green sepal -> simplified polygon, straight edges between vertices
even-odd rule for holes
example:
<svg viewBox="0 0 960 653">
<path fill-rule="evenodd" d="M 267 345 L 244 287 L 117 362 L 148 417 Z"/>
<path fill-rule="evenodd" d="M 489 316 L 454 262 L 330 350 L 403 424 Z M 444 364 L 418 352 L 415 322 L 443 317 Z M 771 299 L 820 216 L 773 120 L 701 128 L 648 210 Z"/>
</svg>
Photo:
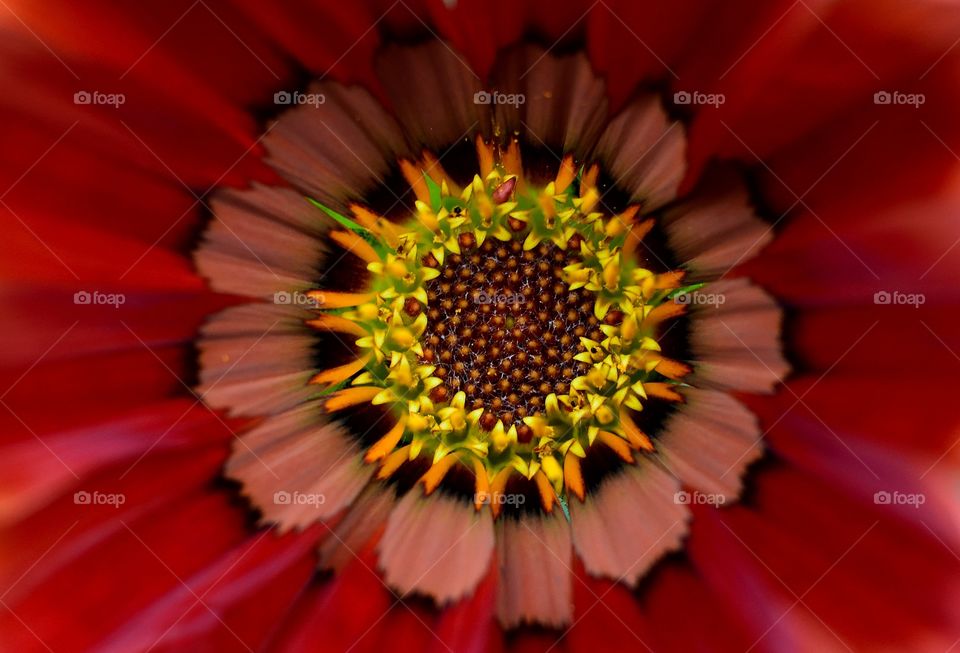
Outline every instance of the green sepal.
<svg viewBox="0 0 960 653">
<path fill-rule="evenodd" d="M 308 202 L 321 210 L 343 227 L 355 233 L 360 236 L 377 251 L 377 254 L 382 258 L 392 250 L 374 234 L 353 220 L 322 204 L 311 197 L 307 197 Z"/>
</svg>

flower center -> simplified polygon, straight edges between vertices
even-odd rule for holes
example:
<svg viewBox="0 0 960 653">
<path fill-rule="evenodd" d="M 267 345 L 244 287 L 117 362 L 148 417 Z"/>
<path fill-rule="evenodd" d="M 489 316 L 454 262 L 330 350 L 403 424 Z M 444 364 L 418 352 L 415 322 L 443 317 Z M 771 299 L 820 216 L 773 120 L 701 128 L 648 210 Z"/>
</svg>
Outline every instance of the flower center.
<svg viewBox="0 0 960 653">
<path fill-rule="evenodd" d="M 512 473 L 537 481 L 547 511 L 569 491 L 583 498 L 584 485 L 579 462 L 595 446 L 605 447 L 631 463 L 634 451 L 654 449 L 652 441 L 637 426 L 630 414 L 642 410 L 648 392 L 677 401 L 680 397 L 672 388 L 690 369 L 662 354 L 656 338 L 661 321 L 682 314 L 685 306 L 672 298 L 682 291 L 682 272 L 654 273 L 640 265 L 635 250 L 653 222 L 638 219 L 638 205 L 614 216 L 596 210 L 601 198 L 596 185 L 597 167 L 575 168 L 571 156 L 564 159 L 554 181 L 537 188 L 523 180 L 517 142 L 499 150 L 477 138 L 480 173 L 464 188 L 458 188 L 431 156 L 419 163 L 401 162 L 401 169 L 417 196 L 415 218 L 406 224 L 392 223 L 359 206 L 353 208 L 355 220 L 320 206 L 347 229 L 330 233 L 334 240 L 368 261 L 369 286 L 364 293 L 318 292 L 326 310 L 311 325 L 354 335 L 360 352 L 357 362 L 320 375 L 313 382 L 335 384 L 325 403 L 330 413 L 365 401 L 389 407 L 397 423 L 366 452 L 366 462 L 380 461 L 380 478 L 389 477 L 407 461 L 426 457 L 432 465 L 423 480 L 429 493 L 458 462 L 475 473 L 477 496 L 502 490 Z"/>
<path fill-rule="evenodd" d="M 480 247 L 461 237 L 461 253 L 447 257 L 438 277 L 427 283 L 428 307 L 422 360 L 435 366 L 434 375 L 444 381 L 429 394 L 434 403 L 446 401 L 462 389 L 469 410 L 484 409 L 478 424 L 489 432 L 499 418 L 505 427 L 516 426 L 519 442 L 530 442 L 533 429 L 522 422 L 525 417 L 543 414 L 548 395 L 568 395 L 573 379 L 586 373 L 590 365 L 573 357 L 584 350 L 580 338 L 604 339 L 594 312 L 594 294 L 588 290 L 572 291 L 564 278 L 564 268 L 581 260 L 578 251 L 568 245 L 564 250 L 551 243 L 541 243 L 533 250 L 523 251 L 522 238 L 516 235 L 506 242 L 486 240 Z"/>
</svg>

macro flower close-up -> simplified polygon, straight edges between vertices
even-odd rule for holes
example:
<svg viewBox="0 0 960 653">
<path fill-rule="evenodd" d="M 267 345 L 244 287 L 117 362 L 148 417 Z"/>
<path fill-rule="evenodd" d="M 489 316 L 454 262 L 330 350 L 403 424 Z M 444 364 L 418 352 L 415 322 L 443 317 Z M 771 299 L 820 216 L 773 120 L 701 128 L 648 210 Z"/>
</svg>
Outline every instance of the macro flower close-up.
<svg viewBox="0 0 960 653">
<path fill-rule="evenodd" d="M 509 2 L 473 0 L 86 2 L 0 0 L 2 115 L 0 287 L 0 651 L 102 652 L 625 651 L 950 651 L 960 646 L 960 422 L 953 411 L 960 352 L 960 15 L 949 1 L 858 0 Z"/>
</svg>

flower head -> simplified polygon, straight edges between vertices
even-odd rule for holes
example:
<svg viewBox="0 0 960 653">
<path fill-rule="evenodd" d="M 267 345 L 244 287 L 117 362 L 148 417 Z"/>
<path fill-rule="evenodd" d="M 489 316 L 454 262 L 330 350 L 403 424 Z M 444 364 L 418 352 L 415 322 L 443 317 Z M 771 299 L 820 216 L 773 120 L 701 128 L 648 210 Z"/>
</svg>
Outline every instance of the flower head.
<svg viewBox="0 0 960 653">
<path fill-rule="evenodd" d="M 102 651 L 657 650 L 948 650 L 956 638 L 956 435 L 951 412 L 956 343 L 958 88 L 960 18 L 943 3 L 771 2 L 744 11 L 729 3 L 541 2 L 260 3 L 222 0 L 127 4 L 5 1 L 3 7 L 1 213 L 11 219 L 0 244 L 3 314 L 0 377 L 0 638 L 4 650 Z"/>
<path fill-rule="evenodd" d="M 305 248 L 302 266 L 321 272 L 299 291 L 314 301 L 296 313 L 300 348 L 335 341 L 343 354 L 320 356 L 306 396 L 298 383 L 285 387 L 305 423 L 275 414 L 242 438 L 226 468 L 267 522 L 298 530 L 347 512 L 363 520 L 366 494 L 381 497 L 388 509 L 378 555 L 386 583 L 401 593 L 425 593 L 440 605 L 469 596 L 486 573 L 496 546 L 510 546 L 505 524 L 548 529 L 551 539 L 524 546 L 569 556 L 572 542 L 591 573 L 635 585 L 667 552 L 682 549 L 692 512 L 676 495 L 690 485 L 728 505 L 736 502 L 747 466 L 762 455 L 761 433 L 754 417 L 727 390 L 769 391 L 788 371 L 779 346 L 779 309 L 773 299 L 744 279 L 724 283 L 717 272 L 698 268 L 697 257 L 730 266 L 755 255 L 771 235 L 750 204 L 736 175 L 725 176 L 723 195 L 674 199 L 683 169 L 683 130 L 652 97 L 642 97 L 615 118 L 590 153 L 540 151 L 544 142 L 532 128 L 507 129 L 518 118 L 473 105 L 477 120 L 449 142 L 396 155 L 384 163 L 410 196 L 387 204 L 375 194 L 337 203 L 308 191 L 294 201 L 324 228 L 316 247 Z M 726 373 L 709 362 L 717 353 L 707 343 L 725 316 L 748 308 L 768 323 L 734 359 L 750 380 Z M 540 591 L 497 611 L 502 626 L 569 624 L 572 604 L 569 594 L 558 604 Z M 326 105 L 293 108 L 277 117 L 284 144 L 309 142 L 313 121 L 324 125 L 334 110 L 380 112 L 357 97 L 336 110 Z M 224 282 L 215 223 L 197 253 L 198 266 L 217 284 Z M 200 369 L 212 405 L 255 414 L 245 398 L 215 387 L 215 369 Z M 316 512 L 274 503 L 274 494 L 308 489 L 335 497 Z M 456 57 L 446 46 L 430 44 L 394 55 L 418 67 L 435 57 Z M 583 58 L 561 60 L 543 52 L 540 59 L 600 84 Z M 603 541 L 635 523 L 638 530 L 610 556 Z M 615 136 L 646 124 L 655 125 L 640 142 L 620 142 Z M 716 292 L 726 301 L 722 312 L 689 300 Z M 452 564 L 471 563 L 458 570 L 423 554 L 428 540 Z M 545 583 L 567 587 L 564 567 L 546 572 Z M 274 164 L 281 171 L 295 169 L 285 145 Z M 523 577 L 509 572 L 500 591 L 510 594 Z M 710 228 L 719 237 L 700 241 L 691 232 Z M 622 495 L 637 503 L 628 510 L 612 504 Z M 200 340 L 201 353 L 217 346 L 216 336 Z M 234 321 L 236 309 L 229 309 L 212 323 Z M 669 335 L 677 327 L 689 333 L 689 343 Z M 406 99 L 425 113 L 427 97 Z M 291 471 L 270 478 L 275 461 Z M 346 98 L 344 90 L 328 84 L 329 95 Z M 550 97 L 531 98 L 531 111 Z M 311 458 L 288 459 L 293 451 Z M 749 350 L 766 352 L 757 361 Z"/>
</svg>

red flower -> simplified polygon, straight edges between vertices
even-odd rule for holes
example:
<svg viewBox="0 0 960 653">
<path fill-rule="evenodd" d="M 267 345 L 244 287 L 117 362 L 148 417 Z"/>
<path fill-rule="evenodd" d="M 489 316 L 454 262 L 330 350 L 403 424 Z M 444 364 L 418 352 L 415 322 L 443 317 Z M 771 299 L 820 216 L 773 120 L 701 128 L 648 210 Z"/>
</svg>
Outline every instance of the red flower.
<svg viewBox="0 0 960 653">
<path fill-rule="evenodd" d="M 681 9 L 647 3 L 372 3 L 364 7 L 305 2 L 296 7 L 201 0 L 153 7 L 17 3 L 6 5 L 0 212 L 8 221 L 0 264 L 4 282 L 0 463 L 0 639 L 9 650 L 446 650 L 794 650 L 947 649 L 957 637 L 956 436 L 949 409 L 956 364 L 957 193 L 959 18 L 938 3 L 778 2 L 759 8 L 710 2 Z M 339 215 L 356 205 L 413 216 L 406 191 L 421 198 L 426 225 L 437 216 L 425 178 L 411 162 L 454 187 L 490 163 L 505 182 L 488 190 L 498 206 L 557 181 L 583 216 L 588 188 L 613 189 L 599 214 L 624 216 L 632 235 L 648 215 L 656 221 L 646 261 L 671 256 L 649 287 L 673 293 L 668 270 L 678 268 L 732 306 L 691 306 L 679 345 L 666 339 L 642 400 L 647 415 L 678 391 L 687 404 L 635 433 L 627 407 L 586 448 L 582 471 L 530 469 L 530 443 L 574 444 L 561 438 L 496 440 L 522 417 L 502 412 L 478 467 L 495 479 L 491 450 L 518 451 L 531 485 L 510 487 L 545 503 L 532 516 L 424 508 L 446 501 L 467 454 L 431 469 L 439 491 L 373 480 L 376 456 L 418 440 L 364 440 L 356 426 L 374 393 L 315 395 L 311 377 L 357 357 L 310 331 L 307 312 L 250 301 L 319 287 L 329 302 L 369 290 L 373 277 L 352 255 L 331 263 L 330 247 L 367 251 L 302 199 L 306 194 Z M 597 315 L 615 329 L 650 298 L 619 304 L 619 269 L 598 253 Z M 324 425 L 350 403 L 342 441 L 287 424 L 322 405 Z M 479 520 L 482 537 L 437 548 L 433 537 L 457 520 Z M 327 506 L 293 505 L 273 494 L 312 489 Z M 782 384 L 777 303 L 785 312 L 783 346 L 795 372 Z M 565 153 L 576 161 L 581 195 L 562 180 Z M 536 233 L 535 220 L 518 212 L 516 233 Z M 442 336 L 445 321 L 431 316 L 424 333 Z M 534 388 L 509 405 L 536 408 Z M 503 94 L 508 105 L 485 104 L 484 91 Z M 630 249 L 615 227 L 605 244 Z M 435 405 L 455 407 L 448 395 L 429 393 Z M 584 420 L 609 423 L 596 406 Z M 339 458 L 357 462 L 352 477 Z"/>
</svg>

